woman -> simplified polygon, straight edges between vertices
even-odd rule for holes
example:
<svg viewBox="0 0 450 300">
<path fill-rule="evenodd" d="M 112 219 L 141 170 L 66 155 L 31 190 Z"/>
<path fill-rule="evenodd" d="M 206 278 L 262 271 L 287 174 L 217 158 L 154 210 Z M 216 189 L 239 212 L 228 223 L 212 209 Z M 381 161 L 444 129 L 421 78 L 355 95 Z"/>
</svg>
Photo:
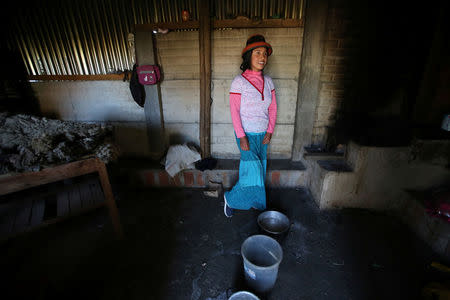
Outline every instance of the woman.
<svg viewBox="0 0 450 300">
<path fill-rule="evenodd" d="M 242 52 L 243 61 L 240 67 L 243 73 L 235 77 L 231 85 L 230 94 L 230 110 L 237 143 L 241 156 L 239 170 L 239 180 L 231 190 L 224 193 L 224 212 L 227 217 L 231 217 L 234 209 L 247 210 L 251 208 L 262 210 L 266 209 L 266 197 L 264 184 L 266 172 L 267 158 L 267 147 L 272 137 L 276 121 L 277 108 L 274 85 L 271 78 L 261 73 L 268 62 L 268 58 L 272 53 L 272 46 L 265 42 L 265 38 L 261 35 L 254 35 L 248 38 L 246 45 Z"/>
</svg>

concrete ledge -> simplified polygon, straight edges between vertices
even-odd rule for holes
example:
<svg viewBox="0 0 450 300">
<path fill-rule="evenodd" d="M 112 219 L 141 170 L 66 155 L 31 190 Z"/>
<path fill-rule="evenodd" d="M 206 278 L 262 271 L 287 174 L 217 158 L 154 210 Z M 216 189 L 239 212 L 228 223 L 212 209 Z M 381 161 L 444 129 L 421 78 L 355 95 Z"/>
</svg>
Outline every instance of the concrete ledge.
<svg viewBox="0 0 450 300">
<path fill-rule="evenodd" d="M 317 160 L 317 164 L 323 169 L 330 172 L 352 172 L 352 169 L 345 161 L 341 160 Z"/>
<path fill-rule="evenodd" d="M 420 152 L 422 148 L 418 147 L 368 147 L 351 143 L 345 161 L 337 160 L 326 161 L 328 160 L 305 159 L 308 169 L 309 181 L 307 186 L 320 209 L 347 208 L 359 208 L 383 211 L 396 215 L 436 252 L 448 258 L 450 257 L 450 224 L 430 216 L 426 212 L 424 206 L 405 191 L 410 190 L 424 190 L 434 186 L 445 186 L 449 184 L 450 172 L 447 167 L 448 162 L 442 153 L 436 157 L 425 151 Z"/>
<path fill-rule="evenodd" d="M 350 167 L 343 161 L 329 160 L 331 161 L 319 160 L 309 161 L 309 174 L 310 178 L 308 186 L 309 189 L 318 206 L 322 209 L 350 206 L 349 205 L 348 201 L 352 199 L 350 196 L 354 191 L 356 178 L 355 174 Z"/>
<path fill-rule="evenodd" d="M 345 160 L 345 158 L 344 154 L 332 153 L 315 153 L 305 152 L 303 156 L 305 160 Z"/>
</svg>

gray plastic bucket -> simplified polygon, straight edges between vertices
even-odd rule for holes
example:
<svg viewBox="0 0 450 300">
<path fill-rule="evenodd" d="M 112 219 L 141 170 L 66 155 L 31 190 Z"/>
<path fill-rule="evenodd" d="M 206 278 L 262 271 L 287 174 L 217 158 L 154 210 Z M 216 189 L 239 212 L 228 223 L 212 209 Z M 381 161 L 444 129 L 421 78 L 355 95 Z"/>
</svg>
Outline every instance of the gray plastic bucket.
<svg viewBox="0 0 450 300">
<path fill-rule="evenodd" d="M 228 300 L 259 300 L 259 298 L 255 295 L 252 293 L 245 291 L 239 291 L 241 292 L 237 292 L 231 295 L 229 299 L 228 297 Z"/>
<path fill-rule="evenodd" d="M 274 239 L 265 235 L 253 235 L 246 239 L 241 246 L 241 254 L 243 258 L 245 277 L 249 286 L 258 292 L 266 292 L 273 288 L 277 278 L 279 265 L 282 260 L 283 253 L 280 244 Z"/>
</svg>

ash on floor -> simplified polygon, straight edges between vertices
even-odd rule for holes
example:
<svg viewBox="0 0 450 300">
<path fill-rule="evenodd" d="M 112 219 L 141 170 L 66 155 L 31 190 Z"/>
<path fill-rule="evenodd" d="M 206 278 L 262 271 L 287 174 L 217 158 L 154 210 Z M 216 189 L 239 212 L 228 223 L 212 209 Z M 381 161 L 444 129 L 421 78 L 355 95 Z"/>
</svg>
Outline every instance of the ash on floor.
<svg viewBox="0 0 450 300">
<path fill-rule="evenodd" d="M 15 239 L 1 245 L 2 274 L 4 299 L 111 299 L 225 299 L 234 292 L 249 289 L 245 283 L 240 248 L 243 241 L 249 236 L 260 232 L 256 222 L 259 211 L 239 211 L 231 218 L 225 218 L 221 199 L 204 196 L 203 190 L 181 189 L 125 189 L 116 189 L 120 214 L 126 237 L 125 241 L 116 241 L 106 210 L 102 209 Z M 419 299 L 421 290 L 427 281 L 426 269 L 435 257 L 431 250 L 396 219 L 385 215 L 362 210 L 319 211 L 309 193 L 302 189 L 275 189 L 268 191 L 268 207 L 285 213 L 292 223 L 289 233 L 281 243 L 283 255 L 276 284 L 271 292 L 260 296 L 264 299 Z"/>
</svg>

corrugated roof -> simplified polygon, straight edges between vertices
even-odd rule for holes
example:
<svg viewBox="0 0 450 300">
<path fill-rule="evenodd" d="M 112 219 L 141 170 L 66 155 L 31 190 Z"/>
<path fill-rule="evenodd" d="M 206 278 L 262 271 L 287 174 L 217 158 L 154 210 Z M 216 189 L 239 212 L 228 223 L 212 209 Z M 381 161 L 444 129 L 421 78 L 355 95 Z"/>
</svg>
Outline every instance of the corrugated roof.
<svg viewBox="0 0 450 300">
<path fill-rule="evenodd" d="M 185 9 L 190 12 L 191 19 L 197 20 L 200 0 L 184 0 L 172 1 L 158 0 L 154 1 L 136 0 L 85 0 L 69 1 L 46 0 L 35 2 L 28 6 L 15 7 L 11 11 L 12 16 L 8 31 L 7 42 L 9 48 L 19 51 L 23 60 L 29 75 L 94 75 L 115 73 L 132 69 L 133 59 L 128 46 L 128 34 L 133 32 L 134 24 L 141 24 L 163 22 L 181 22 L 181 11 Z M 213 0 L 210 13 L 218 20 L 231 19 L 242 15 L 253 19 L 282 18 L 299 20 L 302 16 L 303 0 L 255 0 Z"/>
</svg>

